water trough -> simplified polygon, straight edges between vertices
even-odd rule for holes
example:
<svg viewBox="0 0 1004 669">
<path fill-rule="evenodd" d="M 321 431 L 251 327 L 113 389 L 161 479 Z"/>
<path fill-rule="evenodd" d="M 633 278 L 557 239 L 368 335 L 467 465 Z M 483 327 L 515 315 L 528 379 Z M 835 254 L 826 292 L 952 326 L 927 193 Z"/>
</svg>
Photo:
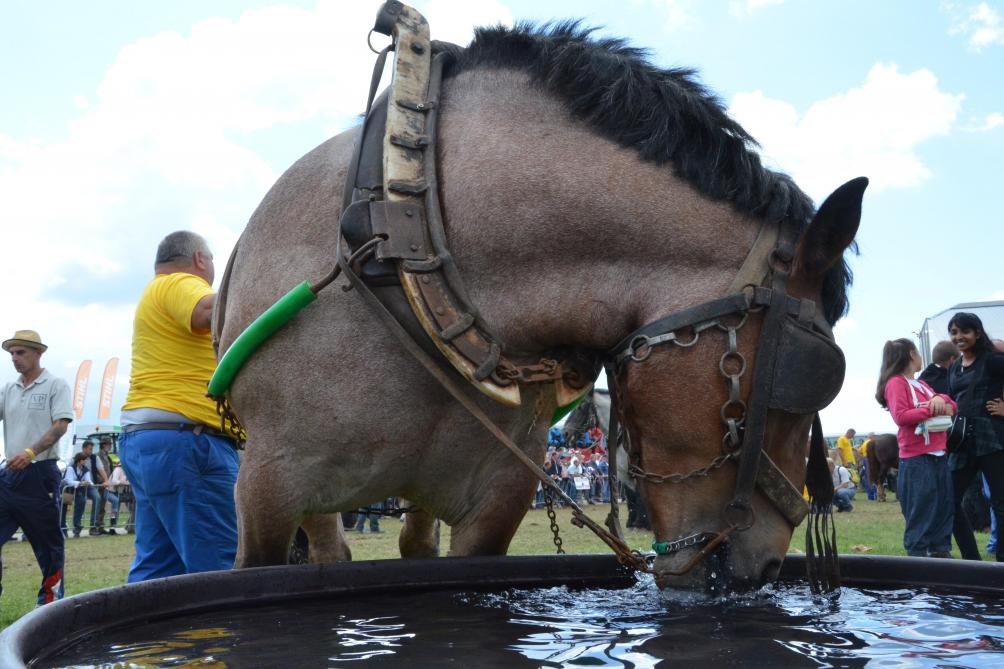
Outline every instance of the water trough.
<svg viewBox="0 0 1004 669">
<path fill-rule="evenodd" d="M 0 634 L 0 666 L 7 668 L 72 666 L 217 667 L 471 666 L 542 667 L 604 666 L 609 667 L 688 666 L 685 662 L 722 662 L 734 666 L 859 666 L 878 660 L 882 666 L 1004 666 L 1004 567 L 989 563 L 869 556 L 842 556 L 841 569 L 845 587 L 839 599 L 812 597 L 801 581 L 805 558 L 790 554 L 784 565 L 778 585 L 766 594 L 730 600 L 688 601 L 658 592 L 650 579 L 638 579 L 606 555 L 462 558 L 378 561 L 265 568 L 191 575 L 121 586 L 79 595 L 39 608 Z"/>
</svg>

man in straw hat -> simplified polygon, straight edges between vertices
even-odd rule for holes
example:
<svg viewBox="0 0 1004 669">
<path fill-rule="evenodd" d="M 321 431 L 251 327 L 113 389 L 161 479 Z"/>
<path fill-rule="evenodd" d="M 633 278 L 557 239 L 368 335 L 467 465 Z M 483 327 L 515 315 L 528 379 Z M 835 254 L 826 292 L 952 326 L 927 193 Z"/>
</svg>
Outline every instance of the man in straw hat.
<svg viewBox="0 0 1004 669">
<path fill-rule="evenodd" d="M 74 417 L 69 386 L 64 380 L 57 378 L 40 366 L 40 357 L 47 349 L 36 331 L 20 330 L 13 337 L 2 342 L 2 348 L 10 353 L 15 369 L 20 375 L 16 381 L 4 385 L 0 397 L 0 419 L 3 423 L 6 462 L 0 473 L 0 546 L 9 539 L 17 527 L 21 527 L 30 542 L 42 572 L 42 580 L 37 602 L 41 605 L 63 597 L 64 538 L 60 529 L 61 475 L 57 466 L 58 454 L 52 448 L 66 432 L 67 427 Z"/>
<path fill-rule="evenodd" d="M 135 557 L 127 579 L 132 582 L 174 575 L 232 568 L 237 547 L 237 525 L 234 495 L 239 460 L 233 439 L 221 432 L 215 402 L 206 397 L 208 383 L 217 366 L 210 335 L 210 317 L 215 296 L 211 287 L 214 276 L 213 258 L 204 239 L 195 233 L 180 230 L 165 237 L 158 246 L 153 277 L 139 299 L 134 320 L 130 389 L 121 414 L 122 433 L 119 440 L 119 455 L 136 499 Z"/>
</svg>

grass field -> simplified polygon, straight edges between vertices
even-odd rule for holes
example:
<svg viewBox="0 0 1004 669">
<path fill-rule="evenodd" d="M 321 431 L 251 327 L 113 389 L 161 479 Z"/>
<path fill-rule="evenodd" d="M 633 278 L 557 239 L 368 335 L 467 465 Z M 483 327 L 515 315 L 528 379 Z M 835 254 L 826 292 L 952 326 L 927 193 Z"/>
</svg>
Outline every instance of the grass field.
<svg viewBox="0 0 1004 669">
<path fill-rule="evenodd" d="M 66 543 L 65 588 L 67 596 L 124 583 L 133 552 L 133 536 L 72 537 Z M 902 544 L 903 519 L 892 495 L 887 503 L 871 502 L 860 495 L 854 500 L 854 512 L 835 514 L 839 553 L 865 553 L 883 555 L 905 555 Z M 3 549 L 3 594 L 0 603 L 0 628 L 6 627 L 33 608 L 40 581 L 40 574 L 30 547 L 26 542 L 8 542 Z M 402 522 L 392 517 L 381 521 L 382 533 L 376 534 L 349 532 L 349 542 L 355 559 L 393 559 L 398 557 L 397 540 Z M 547 516 L 543 510 L 535 510 L 528 513 L 512 543 L 510 555 L 550 554 L 555 552 Z M 607 553 L 607 547 L 589 531 L 571 526 L 569 510 L 559 509 L 557 513 L 564 548 L 567 553 Z M 651 550 L 652 534 L 628 529 L 626 538 L 632 547 L 646 552 Z M 793 535 L 791 551 L 802 551 L 804 547 L 804 528 L 799 528 Z M 589 516 L 602 523 L 608 510 L 608 506 L 588 506 Z M 443 526 L 441 544 L 445 549 L 449 544 L 449 527 Z M 981 548 L 985 547 L 987 535 L 976 535 Z M 622 519 L 627 512 L 622 506 Z"/>
</svg>

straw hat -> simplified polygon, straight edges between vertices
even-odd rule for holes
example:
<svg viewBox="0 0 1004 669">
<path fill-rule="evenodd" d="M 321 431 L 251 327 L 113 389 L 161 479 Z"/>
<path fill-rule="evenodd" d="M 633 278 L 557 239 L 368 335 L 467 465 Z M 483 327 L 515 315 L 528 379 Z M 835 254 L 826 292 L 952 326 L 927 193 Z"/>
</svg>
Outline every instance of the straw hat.
<svg viewBox="0 0 1004 669">
<path fill-rule="evenodd" d="M 41 352 L 46 351 L 48 347 L 42 343 L 40 336 L 36 331 L 30 330 L 17 330 L 13 337 L 4 341 L 0 345 L 4 350 L 9 352 L 10 348 L 14 346 L 22 346 L 35 349 Z"/>
</svg>

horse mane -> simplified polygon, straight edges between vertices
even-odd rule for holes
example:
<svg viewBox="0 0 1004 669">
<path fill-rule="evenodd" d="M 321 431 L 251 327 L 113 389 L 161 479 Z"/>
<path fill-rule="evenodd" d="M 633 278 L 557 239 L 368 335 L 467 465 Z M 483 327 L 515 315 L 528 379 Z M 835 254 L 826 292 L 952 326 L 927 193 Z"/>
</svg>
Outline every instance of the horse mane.
<svg viewBox="0 0 1004 669">
<path fill-rule="evenodd" d="M 479 68 L 514 68 L 526 71 L 534 82 L 564 102 L 573 117 L 586 123 L 603 136 L 624 147 L 636 150 L 643 160 L 673 167 L 675 174 L 712 199 L 730 202 L 738 211 L 768 221 L 793 220 L 804 230 L 816 210 L 811 200 L 788 175 L 765 169 L 756 150 L 758 142 L 738 123 L 729 116 L 722 101 L 697 80 L 696 70 L 689 68 L 661 69 L 650 63 L 648 50 L 630 46 L 621 38 L 593 38 L 596 28 L 583 27 L 578 19 L 539 25 L 524 21 L 511 28 L 500 25 L 476 29 L 473 41 L 465 49 L 441 43 L 437 47 L 451 52 L 454 58 L 444 71 L 445 78 Z M 847 290 L 853 277 L 843 258 L 823 277 L 822 298 L 826 319 L 833 324 L 848 311 Z"/>
</svg>

